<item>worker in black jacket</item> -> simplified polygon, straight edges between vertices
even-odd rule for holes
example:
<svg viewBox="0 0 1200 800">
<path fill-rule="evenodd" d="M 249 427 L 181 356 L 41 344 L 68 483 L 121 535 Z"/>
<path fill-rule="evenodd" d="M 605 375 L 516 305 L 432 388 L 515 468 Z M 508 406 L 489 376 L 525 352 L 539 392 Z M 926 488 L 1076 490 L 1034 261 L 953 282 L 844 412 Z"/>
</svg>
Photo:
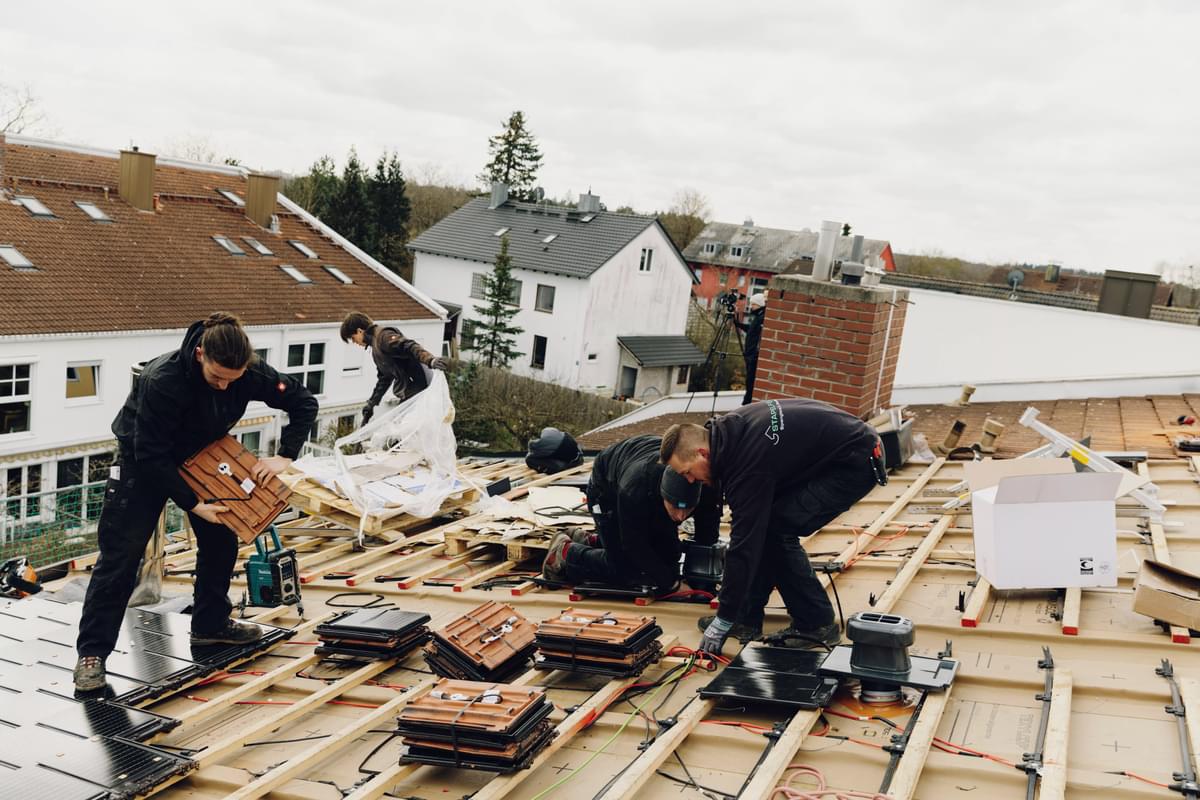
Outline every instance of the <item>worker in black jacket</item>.
<svg viewBox="0 0 1200 800">
<path fill-rule="evenodd" d="M 355 311 L 347 314 L 341 323 L 340 334 L 344 342 L 352 342 L 370 350 L 378 375 L 374 390 L 362 413 L 363 424 L 368 423 L 390 385 L 398 401 L 409 399 L 428 387 L 428 381 L 422 365 L 443 371 L 449 367 L 449 360 L 432 355 L 415 340 L 407 338 L 396 328 L 379 326 L 369 317 L 361 312 Z"/>
<path fill-rule="evenodd" d="M 799 399 L 751 403 L 702 425 L 672 425 L 663 438 L 660 457 L 687 479 L 720 487 L 733 519 L 717 616 L 702 618 L 702 649 L 717 653 L 730 633 L 745 641 L 761 635 L 765 607 L 773 588 L 778 588 L 791 618 L 791 626 L 773 636 L 833 644 L 841 639 L 828 596 L 817 578 L 799 539 L 822 528 L 886 479 L 875 431 L 856 417 L 821 402 Z"/>
<path fill-rule="evenodd" d="M 678 584 L 681 549 L 678 526 L 695 512 L 695 537 L 702 544 L 711 544 L 717 540 L 720 509 L 714 492 L 693 486 L 658 461 L 661 437 L 645 435 L 633 437 L 608 447 L 595 458 L 586 492 L 599 541 L 577 536 L 574 542 L 568 534 L 560 533 L 552 542 L 542 571 L 548 579 L 566 582 L 594 581 L 618 585 L 653 585 L 660 592 L 669 592 Z"/>
<path fill-rule="evenodd" d="M 220 521 L 226 505 L 200 500 L 181 477 L 179 467 L 187 458 L 227 434 L 254 400 L 287 412 L 289 419 L 281 434 L 278 455 L 260 460 L 251 475 L 259 483 L 286 469 L 298 453 L 316 417 L 319 403 L 301 383 L 257 359 L 246 334 L 236 316 L 219 312 L 189 327 L 179 350 L 159 356 L 146 364 L 111 427 L 118 443 L 118 457 L 107 482 L 97 533 L 100 554 L 87 588 L 77 642 L 79 659 L 74 674 L 75 686 L 85 693 L 105 688 L 105 659 L 114 649 L 128 601 L 135 586 L 139 561 L 168 498 L 188 514 L 198 547 L 190 640 L 195 644 L 244 643 L 260 638 L 259 626 L 231 619 L 228 591 L 239 545 L 236 535 Z"/>
<path fill-rule="evenodd" d="M 759 355 L 762 331 L 765 317 L 766 297 L 761 291 L 750 296 L 747 303 L 748 311 L 744 321 L 734 323 L 738 329 L 745 333 L 743 351 L 746 373 L 746 391 L 741 405 L 751 403 Z"/>
</svg>

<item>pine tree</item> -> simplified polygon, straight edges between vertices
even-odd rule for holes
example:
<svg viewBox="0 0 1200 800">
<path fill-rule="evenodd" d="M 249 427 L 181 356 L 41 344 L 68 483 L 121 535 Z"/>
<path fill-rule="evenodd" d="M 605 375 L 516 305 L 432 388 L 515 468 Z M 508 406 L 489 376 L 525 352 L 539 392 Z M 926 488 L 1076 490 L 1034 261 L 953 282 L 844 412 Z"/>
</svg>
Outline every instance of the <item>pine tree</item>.
<svg viewBox="0 0 1200 800">
<path fill-rule="evenodd" d="M 381 155 L 367 184 L 367 191 L 374 227 L 374 235 L 370 253 L 393 272 L 401 273 L 406 267 L 408 262 L 405 245 L 407 241 L 407 227 L 411 212 L 411 207 L 401 165 L 398 156 L 394 153 Z"/>
<path fill-rule="evenodd" d="M 372 252 L 374 243 L 375 226 L 370 203 L 367 192 L 367 176 L 358 158 L 356 150 L 352 148 L 343 172 L 337 192 L 331 199 L 328 216 L 324 221 L 340 234 L 365 251 Z"/>
<path fill-rule="evenodd" d="M 518 110 L 511 114 L 500 133 L 489 138 L 488 149 L 490 159 L 479 179 L 487 187 L 495 180 L 508 185 L 510 195 L 518 199 L 527 199 L 531 197 L 542 156 L 536 140 L 531 132 L 527 130 L 523 112 Z"/>
<path fill-rule="evenodd" d="M 513 302 L 518 285 L 512 274 L 511 258 L 508 253 L 509 240 L 506 234 L 501 239 L 500 248 L 493 270 L 484 277 L 484 305 L 474 306 L 476 313 L 480 315 L 471 349 L 478 353 L 484 363 L 489 367 L 507 368 L 512 361 L 523 354 L 516 350 L 514 337 L 524 330 L 511 324 L 512 318 L 519 312 L 519 306 Z"/>
</svg>

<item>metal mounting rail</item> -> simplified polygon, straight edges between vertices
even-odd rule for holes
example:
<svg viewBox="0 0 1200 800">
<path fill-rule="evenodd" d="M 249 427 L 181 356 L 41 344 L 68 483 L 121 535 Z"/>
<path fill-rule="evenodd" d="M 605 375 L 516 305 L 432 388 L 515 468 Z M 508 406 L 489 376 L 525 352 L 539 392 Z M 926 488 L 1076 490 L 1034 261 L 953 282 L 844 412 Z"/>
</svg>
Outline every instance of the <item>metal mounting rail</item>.
<svg viewBox="0 0 1200 800">
<path fill-rule="evenodd" d="M 1049 647 L 1043 647 L 1043 657 L 1038 663 L 1038 667 L 1045 671 L 1043 692 L 1035 695 L 1036 699 L 1042 702 L 1042 710 L 1034 750 L 1023 754 L 1021 762 L 1015 767 L 1027 774 L 1026 800 L 1034 800 L 1038 783 L 1044 764 L 1044 749 L 1051 709 L 1051 702 L 1054 685 L 1054 664 L 1051 652 Z"/>
<path fill-rule="evenodd" d="M 1167 679 L 1172 694 L 1172 704 L 1165 707 L 1165 711 L 1175 718 L 1179 740 L 1182 769 L 1172 775 L 1174 782 L 1168 788 L 1181 793 L 1185 798 L 1192 800 L 1200 797 L 1200 785 L 1196 779 L 1196 773 L 1191 761 L 1189 739 L 1185 720 L 1186 709 L 1181 696 L 1179 686 L 1174 676 L 1173 667 L 1169 660 L 1163 659 L 1160 667 L 1156 670 L 1156 674 Z"/>
</svg>

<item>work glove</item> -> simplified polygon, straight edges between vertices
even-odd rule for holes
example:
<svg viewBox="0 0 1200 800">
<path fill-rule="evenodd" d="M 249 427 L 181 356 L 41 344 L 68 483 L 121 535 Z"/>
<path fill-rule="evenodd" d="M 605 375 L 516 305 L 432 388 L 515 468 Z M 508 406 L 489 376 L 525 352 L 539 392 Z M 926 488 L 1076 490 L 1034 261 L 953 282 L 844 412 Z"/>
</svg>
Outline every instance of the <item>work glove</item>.
<svg viewBox="0 0 1200 800">
<path fill-rule="evenodd" d="M 365 425 L 369 422 L 374 412 L 374 406 L 370 405 L 366 405 L 362 412 L 362 424 Z"/>
<path fill-rule="evenodd" d="M 698 649 L 712 655 L 719 655 L 726 640 L 734 624 L 716 616 L 703 633 Z"/>
<path fill-rule="evenodd" d="M 452 363 L 448 359 L 439 356 L 432 359 L 430 363 L 430 368 L 438 370 L 445 371 L 449 369 Z"/>
</svg>

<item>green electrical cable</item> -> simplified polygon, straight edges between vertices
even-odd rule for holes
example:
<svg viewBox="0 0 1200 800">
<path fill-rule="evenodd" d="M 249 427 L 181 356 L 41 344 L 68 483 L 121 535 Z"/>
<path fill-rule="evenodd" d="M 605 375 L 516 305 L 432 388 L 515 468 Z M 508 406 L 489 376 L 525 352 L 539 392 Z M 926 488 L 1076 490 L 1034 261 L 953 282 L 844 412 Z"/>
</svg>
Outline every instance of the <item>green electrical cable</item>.
<svg viewBox="0 0 1200 800">
<path fill-rule="evenodd" d="M 685 673 L 681 673 L 660 684 L 653 692 L 648 695 L 641 705 L 636 706 L 616 732 L 582 764 L 548 787 L 531 798 L 531 800 L 539 800 L 569 780 L 586 767 L 612 744 L 615 740 L 655 697 L 664 688 L 680 680 Z"/>
</svg>

